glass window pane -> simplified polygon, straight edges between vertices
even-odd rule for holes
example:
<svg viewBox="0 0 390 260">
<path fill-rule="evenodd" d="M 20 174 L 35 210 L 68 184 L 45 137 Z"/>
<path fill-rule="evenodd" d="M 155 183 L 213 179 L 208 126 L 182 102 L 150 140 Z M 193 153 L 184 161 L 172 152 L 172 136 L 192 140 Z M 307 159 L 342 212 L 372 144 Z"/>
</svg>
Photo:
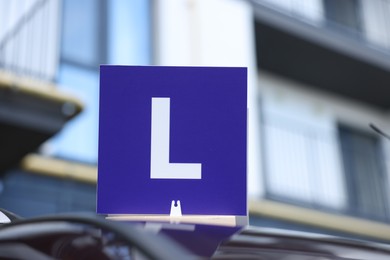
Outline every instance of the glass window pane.
<svg viewBox="0 0 390 260">
<path fill-rule="evenodd" d="M 70 121 L 58 135 L 53 138 L 51 142 L 44 147 L 44 152 L 57 156 L 75 160 L 93 163 L 97 163 L 98 121 L 98 100 L 99 90 L 98 86 L 99 82 L 98 76 L 98 72 L 88 70 L 84 70 L 70 65 L 62 65 L 59 76 L 60 88 L 64 90 L 72 93 L 80 99 L 84 104 L 84 111 L 75 118 Z"/>
<path fill-rule="evenodd" d="M 370 133 L 366 133 L 362 131 L 356 130 L 347 126 L 340 126 L 339 130 L 341 147 L 347 184 L 350 213 L 361 216 L 375 219 L 389 221 L 388 196 L 388 191 L 386 174 L 382 159 L 383 157 L 379 139 Z"/>
<path fill-rule="evenodd" d="M 65 0 L 63 3 L 63 13 L 62 50 L 61 54 L 64 59 L 83 63 L 87 65 L 95 65 L 98 61 L 97 52 L 98 54 L 98 10 L 99 12 L 98 3 L 101 1 L 91 0 Z"/>
<path fill-rule="evenodd" d="M 336 0 L 326 0 L 324 2 L 325 12 L 327 17 L 330 21 L 342 26 L 359 31 L 361 31 L 361 24 L 358 5 L 358 0 L 346 0 L 342 1 Z"/>
<path fill-rule="evenodd" d="M 108 3 L 108 48 L 108 60 L 110 64 L 126 64 L 149 65 L 151 60 L 150 54 L 151 52 L 150 13 L 151 15 L 149 0 L 134 0 L 130 1 L 126 0 L 113 0 Z"/>
</svg>

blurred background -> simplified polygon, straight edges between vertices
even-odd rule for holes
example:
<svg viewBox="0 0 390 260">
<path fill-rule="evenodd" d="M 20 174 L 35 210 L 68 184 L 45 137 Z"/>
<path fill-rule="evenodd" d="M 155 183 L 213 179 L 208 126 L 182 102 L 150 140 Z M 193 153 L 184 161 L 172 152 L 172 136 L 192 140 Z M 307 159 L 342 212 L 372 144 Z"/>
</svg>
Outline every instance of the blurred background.
<svg viewBox="0 0 390 260">
<path fill-rule="evenodd" d="M 371 130 L 368 123 L 373 123 L 390 134 L 390 0 L 112 0 L 0 0 L 0 207 L 26 217 L 67 212 L 95 212 L 98 147 L 99 64 L 200 66 L 248 66 L 248 180 L 250 221 L 252 225 L 310 231 L 390 242 L 390 141 Z"/>
</svg>

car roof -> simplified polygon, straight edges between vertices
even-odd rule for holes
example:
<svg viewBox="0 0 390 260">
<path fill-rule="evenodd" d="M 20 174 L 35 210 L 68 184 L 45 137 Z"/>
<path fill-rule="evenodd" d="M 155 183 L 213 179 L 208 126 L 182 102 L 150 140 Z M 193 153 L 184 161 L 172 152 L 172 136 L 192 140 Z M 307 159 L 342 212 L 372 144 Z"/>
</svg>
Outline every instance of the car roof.
<svg viewBox="0 0 390 260">
<path fill-rule="evenodd" d="M 249 226 L 241 227 L 233 227 L 210 225 L 166 223 L 145 223 L 146 230 L 154 225 L 154 230 L 159 225 L 159 233 L 169 237 L 196 255 L 216 259 L 371 259 L 390 259 L 390 245 L 360 240 L 356 240 L 314 233 L 300 232 L 281 229 L 267 228 Z"/>
</svg>

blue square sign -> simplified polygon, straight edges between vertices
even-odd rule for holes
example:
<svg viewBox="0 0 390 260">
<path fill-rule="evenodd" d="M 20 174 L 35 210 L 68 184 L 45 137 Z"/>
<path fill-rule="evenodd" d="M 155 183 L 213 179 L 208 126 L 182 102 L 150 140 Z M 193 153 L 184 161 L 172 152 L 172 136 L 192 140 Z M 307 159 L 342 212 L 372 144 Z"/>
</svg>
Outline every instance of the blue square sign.
<svg viewBox="0 0 390 260">
<path fill-rule="evenodd" d="M 169 214 L 172 200 L 180 200 L 183 215 L 247 215 L 246 187 L 247 81 L 247 69 L 226 67 L 169 67 L 147 66 L 116 66 L 102 65 L 100 71 L 100 101 L 97 212 L 104 214 Z"/>
</svg>

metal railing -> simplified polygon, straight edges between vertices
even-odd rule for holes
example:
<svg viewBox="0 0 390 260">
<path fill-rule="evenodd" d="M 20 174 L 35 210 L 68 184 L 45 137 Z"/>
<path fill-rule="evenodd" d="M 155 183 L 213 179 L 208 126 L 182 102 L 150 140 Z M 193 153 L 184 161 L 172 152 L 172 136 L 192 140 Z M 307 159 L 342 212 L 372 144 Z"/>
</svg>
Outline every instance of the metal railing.
<svg viewBox="0 0 390 260">
<path fill-rule="evenodd" d="M 263 0 L 249 0 L 256 6 L 260 6 L 290 17 L 310 25 L 335 32 L 347 37 L 352 38 L 371 48 L 375 49 L 382 52 L 389 53 L 390 49 L 390 0 L 377 0 L 356 2 L 356 19 L 359 24 L 358 28 L 352 27 L 333 20 L 329 18 L 325 9 L 325 0 L 310 1 L 302 0 L 289 0 L 285 1 Z"/>
<path fill-rule="evenodd" d="M 2 22 L 0 40 L 0 69 L 12 72 L 20 76 L 25 76 L 47 81 L 54 81 L 56 75 L 58 59 L 58 12 L 59 0 L 36 0 L 34 1 L 2 1 L 1 6 Z M 29 4 L 27 9 L 26 4 Z"/>
<path fill-rule="evenodd" d="M 385 162 L 378 158 L 376 153 L 367 153 L 368 148 L 373 149 L 373 146 L 367 146 L 367 140 L 363 139 L 359 143 L 349 144 L 347 155 L 349 159 L 345 157 L 345 146 L 341 150 L 341 143 L 344 136 L 340 136 L 339 126 L 325 127 L 282 116 L 273 114 L 264 115 L 262 122 L 264 176 L 265 180 L 266 196 L 271 199 L 331 212 L 350 215 L 387 222 L 390 221 L 389 202 L 384 176 L 390 177 L 380 165 Z M 357 156 L 351 159 L 351 149 L 359 149 L 354 151 Z M 362 151 L 366 154 L 363 161 L 358 159 Z M 359 166 L 357 168 L 347 166 L 352 163 Z M 367 194 L 363 197 L 356 195 L 356 191 L 360 194 Z M 373 168 L 373 163 L 379 164 Z M 376 150 L 377 154 L 382 151 Z M 345 159 L 349 160 L 347 165 Z M 354 141 L 359 141 L 355 137 Z"/>
</svg>

